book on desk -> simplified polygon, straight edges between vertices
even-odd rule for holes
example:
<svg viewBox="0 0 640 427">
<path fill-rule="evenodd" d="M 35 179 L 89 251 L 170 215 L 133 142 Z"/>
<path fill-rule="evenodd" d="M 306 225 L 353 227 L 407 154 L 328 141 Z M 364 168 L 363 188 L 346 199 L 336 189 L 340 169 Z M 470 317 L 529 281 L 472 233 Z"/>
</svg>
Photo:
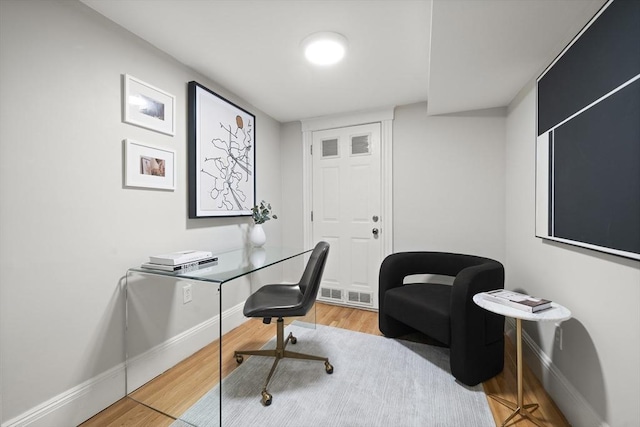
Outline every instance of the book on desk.
<svg viewBox="0 0 640 427">
<path fill-rule="evenodd" d="M 207 251 L 188 250 L 159 255 L 150 256 L 148 262 L 142 264 L 141 267 L 147 269 L 151 269 L 172 272 L 184 271 L 188 269 L 196 269 L 202 266 L 210 265 L 218 260 L 211 252 Z"/>
<path fill-rule="evenodd" d="M 207 266 L 211 265 L 217 262 L 218 257 L 211 257 L 202 260 L 190 262 L 172 266 L 168 265 L 159 264 L 148 262 L 141 265 L 142 268 L 173 272 L 183 271 L 189 269 Z"/>
<path fill-rule="evenodd" d="M 489 301 L 504 305 L 524 311 L 534 313 L 550 308 L 551 308 L 551 301 L 546 299 L 538 298 L 512 291 L 500 289 L 483 293 L 484 298 Z"/>
<path fill-rule="evenodd" d="M 149 258 L 149 263 L 162 265 L 175 266 L 183 265 L 184 264 L 199 261 L 212 258 L 213 256 L 212 252 L 208 251 L 192 250 L 183 251 L 151 256 Z"/>
</svg>

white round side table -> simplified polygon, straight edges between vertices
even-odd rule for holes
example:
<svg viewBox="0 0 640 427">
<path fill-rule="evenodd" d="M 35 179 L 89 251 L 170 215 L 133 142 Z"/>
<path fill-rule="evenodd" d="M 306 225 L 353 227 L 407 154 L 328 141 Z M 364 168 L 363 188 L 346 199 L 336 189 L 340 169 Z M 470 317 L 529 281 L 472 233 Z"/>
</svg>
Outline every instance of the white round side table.
<svg viewBox="0 0 640 427">
<path fill-rule="evenodd" d="M 532 313 L 497 303 L 485 299 L 483 293 L 474 295 L 473 300 L 477 305 L 491 312 L 505 316 L 514 318 L 516 321 L 516 342 L 517 356 L 516 360 L 517 374 L 517 402 L 511 402 L 497 396 L 490 396 L 495 400 L 513 410 L 512 414 L 501 424 L 504 426 L 513 418 L 518 415 L 531 421 L 540 427 L 544 427 L 541 421 L 530 412 L 539 406 L 537 403 L 523 404 L 523 373 L 522 350 L 522 320 L 537 321 L 553 321 L 558 322 L 571 319 L 571 312 L 565 307 L 559 304 L 552 302 L 552 307 L 535 313 Z"/>
</svg>

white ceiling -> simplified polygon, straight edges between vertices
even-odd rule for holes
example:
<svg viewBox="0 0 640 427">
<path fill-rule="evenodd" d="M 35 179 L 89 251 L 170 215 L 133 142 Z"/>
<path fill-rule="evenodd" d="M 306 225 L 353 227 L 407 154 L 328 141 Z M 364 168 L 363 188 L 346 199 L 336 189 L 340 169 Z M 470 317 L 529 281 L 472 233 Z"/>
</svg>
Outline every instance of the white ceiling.
<svg viewBox="0 0 640 427">
<path fill-rule="evenodd" d="M 606 0 L 230 0 L 80 0 L 98 12 L 209 78 L 281 122 L 428 101 L 429 114 L 438 114 L 506 106 L 524 85 L 539 73 Z M 350 41 L 347 58 L 335 67 L 317 68 L 305 63 L 299 44 L 307 35 L 319 31 L 334 31 L 343 34 Z"/>
</svg>

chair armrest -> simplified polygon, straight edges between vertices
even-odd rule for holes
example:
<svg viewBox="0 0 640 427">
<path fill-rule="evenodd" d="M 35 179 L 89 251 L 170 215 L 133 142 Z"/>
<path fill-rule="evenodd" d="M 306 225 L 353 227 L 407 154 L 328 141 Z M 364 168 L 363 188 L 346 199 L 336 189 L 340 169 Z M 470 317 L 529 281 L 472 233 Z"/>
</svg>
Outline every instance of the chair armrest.
<svg viewBox="0 0 640 427">
<path fill-rule="evenodd" d="M 451 367 L 453 375 L 466 384 L 472 385 L 482 380 L 477 376 L 483 372 L 482 366 L 487 349 L 492 346 L 498 349 L 502 348 L 504 332 L 504 317 L 486 311 L 473 302 L 473 294 L 500 288 L 504 288 L 504 266 L 497 261 L 489 260 L 485 263 L 465 268 L 456 277 L 453 284 L 451 300 Z M 499 359 L 500 365 L 496 368 L 498 372 L 503 368 Z"/>
<path fill-rule="evenodd" d="M 381 294 L 390 289 L 401 286 L 404 278 L 404 271 L 401 267 L 405 261 L 404 254 L 391 254 L 384 259 L 381 265 L 379 273 L 379 290 Z"/>
<path fill-rule="evenodd" d="M 425 260 L 429 257 L 428 253 L 422 252 L 402 252 L 389 255 L 383 261 L 380 268 L 379 277 L 378 301 L 379 307 L 379 329 L 385 336 L 392 337 L 400 336 L 411 331 L 411 328 L 398 321 L 387 314 L 385 304 L 385 293 L 389 290 L 403 286 L 403 281 L 406 276 L 414 274 L 429 273 L 428 268 L 429 263 Z"/>
<path fill-rule="evenodd" d="M 451 306 L 451 313 L 466 313 L 466 308 L 476 306 L 472 299 L 475 294 L 495 289 L 504 288 L 504 268 L 502 264 L 497 261 L 488 260 L 485 263 L 468 267 L 460 271 L 456 276 L 453 283 Z"/>
</svg>

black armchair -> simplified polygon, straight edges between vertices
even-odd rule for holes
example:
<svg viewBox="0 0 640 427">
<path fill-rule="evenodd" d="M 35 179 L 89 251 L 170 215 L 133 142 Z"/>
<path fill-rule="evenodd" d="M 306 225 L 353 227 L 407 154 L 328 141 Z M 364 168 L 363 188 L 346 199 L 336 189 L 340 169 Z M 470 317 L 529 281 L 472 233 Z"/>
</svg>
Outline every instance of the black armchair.
<svg viewBox="0 0 640 427">
<path fill-rule="evenodd" d="M 404 252 L 390 255 L 382 262 L 379 278 L 379 329 L 386 337 L 396 337 L 415 331 L 421 332 L 449 347 L 451 372 L 456 379 L 467 385 L 475 385 L 496 375 L 502 371 L 504 362 L 504 317 L 485 310 L 475 304 L 472 298 L 476 293 L 504 287 L 504 266 L 495 260 L 469 255 L 434 252 Z M 403 283 L 405 277 L 420 274 L 454 276 L 453 285 L 432 283 Z"/>
</svg>

